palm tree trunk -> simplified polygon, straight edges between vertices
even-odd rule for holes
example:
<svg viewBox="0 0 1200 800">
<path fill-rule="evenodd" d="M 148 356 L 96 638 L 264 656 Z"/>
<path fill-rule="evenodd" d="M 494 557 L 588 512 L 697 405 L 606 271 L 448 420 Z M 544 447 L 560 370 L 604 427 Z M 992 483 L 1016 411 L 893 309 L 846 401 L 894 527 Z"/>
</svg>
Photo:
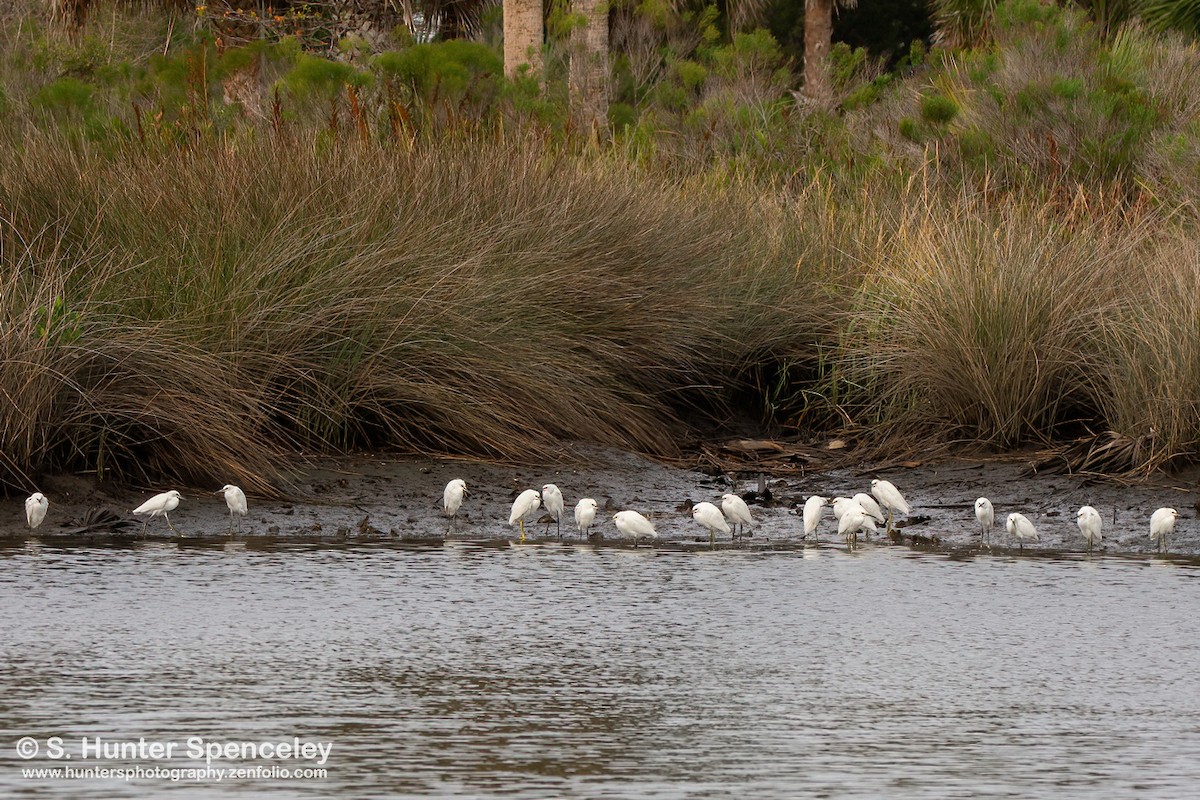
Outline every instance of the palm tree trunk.
<svg viewBox="0 0 1200 800">
<path fill-rule="evenodd" d="M 540 73 L 542 68 L 541 50 L 543 41 L 543 12 L 541 0 L 503 0 L 503 27 L 505 74 L 510 77 L 516 76 L 519 66 L 528 64 L 534 73 Z"/>
<path fill-rule="evenodd" d="M 803 91 L 805 96 L 818 105 L 827 106 L 832 103 L 832 90 L 828 58 L 832 40 L 833 6 L 834 0 L 805 0 L 804 33 L 804 82 Z"/>
<path fill-rule="evenodd" d="M 577 125 L 584 130 L 603 128 L 607 123 L 609 70 L 608 49 L 609 45 L 608 0 L 573 0 L 573 11 L 584 19 L 585 23 L 573 29 L 570 57 L 570 92 L 572 115 Z"/>
</svg>

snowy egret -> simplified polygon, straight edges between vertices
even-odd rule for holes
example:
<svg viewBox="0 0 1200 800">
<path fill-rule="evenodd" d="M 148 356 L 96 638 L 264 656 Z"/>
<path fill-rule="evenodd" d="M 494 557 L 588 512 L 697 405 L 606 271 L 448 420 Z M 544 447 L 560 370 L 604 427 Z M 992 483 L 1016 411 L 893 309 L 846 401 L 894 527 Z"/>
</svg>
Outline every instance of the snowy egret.
<svg viewBox="0 0 1200 800">
<path fill-rule="evenodd" d="M 25 504 L 25 508 L 28 526 L 32 529 L 36 529 L 43 521 L 47 513 L 49 504 L 47 499 L 41 492 L 35 492 L 26 499 Z"/>
<path fill-rule="evenodd" d="M 519 523 L 520 529 L 520 542 L 525 542 L 524 518 L 531 513 L 536 512 L 541 502 L 541 498 L 537 490 L 529 489 L 519 494 L 512 506 L 508 523 L 510 527 Z"/>
<path fill-rule="evenodd" d="M 866 493 L 857 493 L 851 499 L 859 504 L 867 515 L 873 519 L 877 524 L 885 524 L 885 517 L 883 512 L 876 500 L 870 495 Z"/>
<path fill-rule="evenodd" d="M 136 515 L 147 514 L 148 518 L 144 524 L 142 533 L 145 535 L 150 518 L 162 515 L 172 531 L 178 533 L 169 520 L 168 512 L 177 508 L 182 497 L 178 491 L 171 490 L 154 496 L 130 512 Z"/>
<path fill-rule="evenodd" d="M 834 497 L 831 503 L 835 519 L 840 521 L 847 510 L 854 508 L 865 511 L 856 501 L 850 498 L 842 497 Z"/>
<path fill-rule="evenodd" d="M 727 493 L 722 496 L 721 509 L 728 522 L 734 525 L 736 529 L 739 525 L 741 529 L 741 536 L 745 535 L 746 526 L 752 524 L 753 520 L 748 506 L 742 498 L 734 494 Z"/>
<path fill-rule="evenodd" d="M 857 545 L 857 532 L 861 529 L 876 531 L 874 520 L 856 503 L 851 501 L 844 507 L 842 515 L 839 520 L 838 533 L 853 547 Z"/>
<path fill-rule="evenodd" d="M 575 507 L 574 512 L 574 518 L 582 536 L 586 538 L 589 530 L 593 523 L 597 512 L 598 505 L 595 499 L 589 498 L 584 498 L 579 501 Z"/>
<path fill-rule="evenodd" d="M 547 484 L 542 487 L 541 497 L 543 505 L 546 509 L 554 518 L 558 527 L 558 535 L 561 539 L 561 518 L 564 511 L 564 501 L 562 493 L 555 484 Z"/>
<path fill-rule="evenodd" d="M 235 485 L 227 484 L 220 490 L 214 494 L 223 494 L 230 512 L 230 533 L 232 534 L 235 514 L 238 516 L 238 531 L 240 534 L 240 517 L 245 516 L 248 510 L 246 497 L 243 491 Z"/>
<path fill-rule="evenodd" d="M 875 479 L 871 480 L 871 493 L 887 511 L 887 529 L 889 532 L 892 528 L 893 511 L 897 511 L 906 515 L 910 513 L 910 506 L 898 489 L 890 482 L 886 480 Z"/>
<path fill-rule="evenodd" d="M 450 517 L 453 530 L 456 526 L 457 512 L 462 504 L 463 499 L 467 492 L 467 487 L 464 479 L 453 479 L 445 486 L 443 494 L 443 501 L 444 513 Z"/>
<path fill-rule="evenodd" d="M 692 513 L 693 519 L 709 531 L 710 546 L 715 544 L 715 536 L 717 531 L 727 534 L 731 534 L 731 530 L 724 513 L 713 504 L 708 502 L 701 502 L 693 506 Z"/>
<path fill-rule="evenodd" d="M 975 516 L 981 527 L 981 542 L 986 544 L 990 536 L 990 533 L 994 525 L 994 508 L 990 500 L 985 497 L 979 497 L 975 502 Z"/>
<path fill-rule="evenodd" d="M 1040 538 L 1032 522 L 1022 514 L 1018 513 L 1012 513 L 1008 515 L 1006 525 L 1007 531 L 1012 535 L 1017 538 L 1020 549 L 1023 549 L 1023 541 L 1028 540 L 1039 542 Z"/>
<path fill-rule="evenodd" d="M 1093 545 L 1101 543 L 1102 537 L 1102 518 L 1098 511 L 1093 507 L 1085 505 L 1077 511 L 1077 524 L 1086 541 L 1088 552 L 1092 551 Z"/>
<path fill-rule="evenodd" d="M 1163 507 L 1156 510 L 1151 517 L 1151 523 L 1150 538 L 1156 541 L 1160 552 L 1167 546 L 1167 536 L 1173 532 L 1178 513 L 1176 509 Z"/>
<path fill-rule="evenodd" d="M 804 533 L 805 537 L 815 532 L 818 526 L 821 516 L 823 507 L 828 503 L 828 498 L 814 495 L 808 498 L 805 503 L 803 511 L 803 517 Z"/>
<path fill-rule="evenodd" d="M 639 537 L 645 536 L 657 538 L 657 534 L 653 525 L 648 519 L 638 512 L 630 510 L 626 510 L 615 513 L 613 518 L 617 528 L 623 535 L 633 538 L 635 549 Z"/>
</svg>

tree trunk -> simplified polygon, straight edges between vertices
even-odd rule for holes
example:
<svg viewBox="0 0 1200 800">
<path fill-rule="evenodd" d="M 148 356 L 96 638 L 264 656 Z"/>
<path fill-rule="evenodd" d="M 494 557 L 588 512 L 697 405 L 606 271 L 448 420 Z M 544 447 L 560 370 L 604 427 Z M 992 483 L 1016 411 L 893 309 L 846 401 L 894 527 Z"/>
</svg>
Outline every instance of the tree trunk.
<svg viewBox="0 0 1200 800">
<path fill-rule="evenodd" d="M 570 56 L 570 97 L 573 119 L 582 130 L 589 130 L 607 127 L 609 76 L 609 56 L 608 0 L 573 0 L 573 11 L 584 19 L 586 23 L 573 29 Z"/>
<path fill-rule="evenodd" d="M 542 68 L 543 20 L 542 0 L 503 0 L 503 27 L 505 74 L 509 77 L 515 76 L 521 65 L 528 64 L 534 73 L 540 73 Z"/>
<path fill-rule="evenodd" d="M 805 0 L 804 33 L 804 81 L 803 92 L 808 99 L 821 106 L 829 106 L 832 102 L 832 90 L 829 63 L 829 54 L 832 40 L 833 6 L 834 0 Z"/>
</svg>

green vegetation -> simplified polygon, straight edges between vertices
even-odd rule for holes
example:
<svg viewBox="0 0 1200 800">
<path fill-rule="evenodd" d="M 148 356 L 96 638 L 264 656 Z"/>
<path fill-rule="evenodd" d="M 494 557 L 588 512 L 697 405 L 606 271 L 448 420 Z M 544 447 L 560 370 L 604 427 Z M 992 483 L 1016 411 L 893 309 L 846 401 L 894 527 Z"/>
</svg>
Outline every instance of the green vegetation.
<svg viewBox="0 0 1200 800">
<path fill-rule="evenodd" d="M 738 417 L 791 433 L 866 432 L 882 446 L 916 449 L 947 441 L 1006 449 L 1113 431 L 1129 448 L 1114 468 L 1139 474 L 1194 459 L 1200 445 L 1200 265 L 1194 198 L 1200 193 L 1200 53 L 1181 39 L 1128 27 L 1102 32 L 1083 12 L 1015 0 L 969 6 L 960 49 L 912 47 L 892 71 L 860 47 L 835 46 L 831 72 L 842 102 L 834 112 L 796 103 L 794 65 L 765 31 L 722 33 L 713 9 L 683 12 L 651 6 L 614 24 L 612 137 L 579 134 L 569 122 L 564 71 L 551 52 L 545 76 L 505 80 L 496 50 L 472 41 L 394 42 L 385 50 L 345 38 L 331 58 L 282 33 L 230 47 L 200 17 L 174 18 L 133 5 L 100 6 L 83 30 L 69 36 L 32 7 L 0 19 L 0 428 L 0 478 L 22 488 L 39 469 L 69 468 L 271 488 L 294 456 L 375 447 L 509 459 L 552 458 L 560 438 L 595 439 L 662 456 L 677 454 L 680 440 Z"/>
</svg>

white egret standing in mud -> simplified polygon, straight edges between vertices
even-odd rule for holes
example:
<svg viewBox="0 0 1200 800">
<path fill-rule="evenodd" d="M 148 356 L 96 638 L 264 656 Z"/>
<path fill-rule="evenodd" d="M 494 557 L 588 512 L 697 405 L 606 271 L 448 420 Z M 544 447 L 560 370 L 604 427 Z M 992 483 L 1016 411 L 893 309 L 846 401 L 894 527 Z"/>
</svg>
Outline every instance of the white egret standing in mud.
<svg viewBox="0 0 1200 800">
<path fill-rule="evenodd" d="M 721 509 L 727 520 L 736 527 L 740 526 L 741 536 L 745 536 L 746 525 L 753 525 L 753 520 L 749 508 L 743 499 L 735 494 L 727 493 L 722 496 Z"/>
<path fill-rule="evenodd" d="M 230 532 L 232 535 L 235 514 L 237 516 L 238 532 L 240 532 L 241 517 L 247 516 L 248 510 L 246 497 L 242 489 L 235 485 L 227 484 L 214 494 L 223 494 L 228 508 L 230 512 Z"/>
<path fill-rule="evenodd" d="M 804 536 L 808 536 L 816 531 L 821 517 L 823 507 L 828 503 L 828 498 L 821 496 L 814 495 L 809 497 L 804 504 L 803 515 Z"/>
<path fill-rule="evenodd" d="M 1006 527 L 1008 532 L 1018 540 L 1019 548 L 1023 551 L 1023 541 L 1028 540 L 1035 542 L 1040 542 L 1040 538 L 1032 522 L 1022 514 L 1018 513 L 1010 513 L 1007 518 Z"/>
<path fill-rule="evenodd" d="M 975 516 L 981 527 L 981 542 L 987 544 L 991 531 L 994 526 L 994 509 L 990 500 L 985 497 L 980 497 L 975 502 Z"/>
<path fill-rule="evenodd" d="M 657 538 L 657 534 L 653 524 L 648 519 L 638 512 L 630 510 L 624 510 L 614 514 L 614 522 L 619 531 L 625 536 L 634 538 L 634 548 L 636 548 L 639 537 L 646 537 Z"/>
<path fill-rule="evenodd" d="M 543 505 L 546 509 L 554 518 L 558 528 L 557 532 L 560 539 L 562 535 L 561 530 L 561 518 L 564 511 L 564 499 L 562 494 L 558 487 L 554 484 L 547 484 L 542 487 L 541 497 Z"/>
<path fill-rule="evenodd" d="M 1150 537 L 1152 541 L 1156 541 L 1160 552 L 1167 546 L 1167 536 L 1173 532 L 1178 513 L 1176 509 L 1163 507 L 1156 510 L 1151 517 L 1150 526 Z"/>
<path fill-rule="evenodd" d="M 857 493 L 851 499 L 858 504 L 869 517 L 878 524 L 884 524 L 885 518 L 882 510 L 877 502 L 871 495 L 864 493 Z"/>
<path fill-rule="evenodd" d="M 536 511 L 541 503 L 540 495 L 536 490 L 528 489 L 519 494 L 512 506 L 508 523 L 510 527 L 519 524 L 520 528 L 520 542 L 525 542 L 524 518 L 531 513 Z"/>
<path fill-rule="evenodd" d="M 47 499 L 41 492 L 35 492 L 26 499 L 25 503 L 25 507 L 27 522 L 31 529 L 36 529 L 45 519 L 48 509 L 49 504 Z"/>
<path fill-rule="evenodd" d="M 593 523 L 597 512 L 598 505 L 595 499 L 589 498 L 583 498 L 576 505 L 574 511 L 574 517 L 582 537 L 586 538 L 589 530 Z"/>
<path fill-rule="evenodd" d="M 1077 511 L 1077 524 L 1086 542 L 1089 554 L 1095 545 L 1100 543 L 1102 539 L 1102 518 L 1098 511 L 1093 507 L 1085 505 Z"/>
<path fill-rule="evenodd" d="M 443 494 L 443 503 L 444 513 L 451 518 L 452 530 L 456 527 L 457 513 L 468 490 L 464 479 L 453 479 L 445 486 Z"/>
<path fill-rule="evenodd" d="M 906 515 L 910 513 L 910 506 L 898 489 L 890 482 L 886 480 L 874 479 L 871 483 L 871 493 L 887 511 L 887 530 L 891 532 L 893 520 L 893 512 L 898 512 Z"/>
<path fill-rule="evenodd" d="M 694 505 L 692 511 L 693 519 L 706 529 L 709 533 L 710 545 L 715 545 L 715 536 L 717 531 L 727 534 L 731 534 L 731 530 L 724 513 L 713 504 L 708 502 L 702 502 Z"/>
<path fill-rule="evenodd" d="M 857 543 L 857 532 L 861 529 L 876 530 L 874 522 L 857 503 L 850 501 L 843 507 L 843 512 L 839 520 L 838 531 L 839 535 L 843 537 L 851 547 L 855 547 Z"/>
<path fill-rule="evenodd" d="M 135 515 L 147 514 L 148 518 L 144 524 L 142 534 L 145 535 L 149 520 L 159 515 L 163 516 L 171 530 L 178 533 L 169 520 L 168 512 L 177 508 L 182 497 L 178 491 L 171 490 L 166 492 L 155 495 L 131 512 Z"/>
</svg>

